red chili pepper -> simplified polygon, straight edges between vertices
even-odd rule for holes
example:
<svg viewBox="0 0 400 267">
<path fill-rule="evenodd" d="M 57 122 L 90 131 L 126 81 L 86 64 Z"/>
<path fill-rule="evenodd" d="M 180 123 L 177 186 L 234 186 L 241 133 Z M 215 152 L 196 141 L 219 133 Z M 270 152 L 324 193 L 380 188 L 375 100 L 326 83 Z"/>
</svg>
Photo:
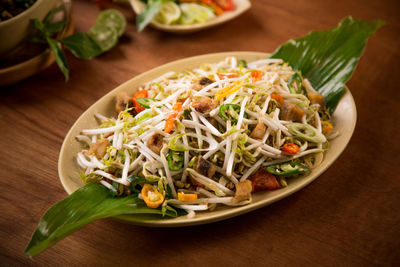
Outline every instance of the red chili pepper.
<svg viewBox="0 0 400 267">
<path fill-rule="evenodd" d="M 138 98 L 147 98 L 148 96 L 148 91 L 146 90 L 141 90 L 137 92 L 136 92 L 132 99 L 133 102 L 135 107 L 136 112 L 139 113 L 144 110 L 145 110 L 145 107 L 140 104 L 135 100 Z"/>
<path fill-rule="evenodd" d="M 282 149 L 282 151 L 287 153 L 290 154 L 297 154 L 299 151 L 299 146 L 293 143 L 285 143 Z"/>
</svg>

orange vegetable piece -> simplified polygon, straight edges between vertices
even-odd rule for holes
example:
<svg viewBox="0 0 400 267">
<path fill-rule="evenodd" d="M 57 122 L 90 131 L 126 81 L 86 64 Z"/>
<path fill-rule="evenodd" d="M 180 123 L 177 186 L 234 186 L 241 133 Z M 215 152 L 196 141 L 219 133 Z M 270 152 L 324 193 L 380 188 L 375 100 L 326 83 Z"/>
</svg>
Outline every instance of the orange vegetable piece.
<svg viewBox="0 0 400 267">
<path fill-rule="evenodd" d="M 213 7 L 216 15 L 219 16 L 223 14 L 224 12 L 224 10 L 213 2 L 210 2 L 210 4 L 207 4 Z"/>
<path fill-rule="evenodd" d="M 137 92 L 136 92 L 132 99 L 133 102 L 135 107 L 136 112 L 139 113 L 144 110 L 145 110 L 145 107 L 140 104 L 135 100 L 138 98 L 147 98 L 148 96 L 148 91 L 146 90 L 141 90 Z"/>
<path fill-rule="evenodd" d="M 169 118 L 166 121 L 164 132 L 166 133 L 170 133 L 173 129 L 174 125 L 174 123 L 178 115 L 179 111 L 181 111 L 182 107 L 182 103 L 180 102 L 176 102 L 176 103 L 173 107 L 173 111 L 174 109 L 175 113 L 171 114 Z"/>
<path fill-rule="evenodd" d="M 282 106 L 284 103 L 284 99 L 281 95 L 275 94 L 271 94 L 271 98 L 275 100 Z"/>
<path fill-rule="evenodd" d="M 216 92 L 215 97 L 215 101 L 218 101 L 223 98 L 239 90 L 240 90 L 241 87 L 243 83 L 243 81 L 239 81 L 241 80 L 234 82 L 229 85 L 226 87 Z"/>
<path fill-rule="evenodd" d="M 297 154 L 299 151 L 299 146 L 293 143 L 285 143 L 282 149 L 282 151 L 287 153 L 290 154 Z"/>
<path fill-rule="evenodd" d="M 322 133 L 326 136 L 328 136 L 333 129 L 333 127 L 331 123 L 327 121 L 321 121 L 322 131 Z"/>
<path fill-rule="evenodd" d="M 186 194 L 182 192 L 178 192 L 178 200 L 183 201 L 192 201 L 197 200 L 198 197 L 197 194 Z"/>
<path fill-rule="evenodd" d="M 152 185 L 148 184 L 145 184 L 142 189 L 141 192 L 142 197 L 146 204 L 148 208 L 156 208 L 160 206 L 163 202 L 164 201 L 164 197 L 157 189 L 157 188 Z"/>
<path fill-rule="evenodd" d="M 240 75 L 233 73 L 235 74 L 218 74 L 218 76 L 220 79 L 233 78 L 238 78 L 239 76 Z"/>
<path fill-rule="evenodd" d="M 224 10 L 226 11 L 230 11 L 234 9 L 234 4 L 233 0 L 213 0 L 214 2 Z"/>
<path fill-rule="evenodd" d="M 251 72 L 252 81 L 253 83 L 262 79 L 262 72 L 257 70 Z"/>
<path fill-rule="evenodd" d="M 179 112 L 182 108 L 182 102 L 175 102 L 177 103 L 173 106 L 173 110 Z"/>
</svg>

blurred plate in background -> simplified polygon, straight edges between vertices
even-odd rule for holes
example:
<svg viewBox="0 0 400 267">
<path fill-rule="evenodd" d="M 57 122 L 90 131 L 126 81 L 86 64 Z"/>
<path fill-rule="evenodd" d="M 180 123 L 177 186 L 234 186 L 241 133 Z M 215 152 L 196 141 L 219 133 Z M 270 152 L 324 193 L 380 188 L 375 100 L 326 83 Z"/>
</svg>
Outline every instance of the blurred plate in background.
<svg viewBox="0 0 400 267">
<path fill-rule="evenodd" d="M 237 17 L 249 9 L 250 9 L 251 5 L 250 0 L 234 0 L 235 7 L 234 10 L 225 12 L 221 15 L 214 18 L 206 22 L 188 25 L 178 25 L 180 24 L 173 25 L 169 25 L 163 24 L 153 21 L 149 24 L 153 27 L 160 30 L 173 33 L 182 34 L 195 32 L 213 27 L 221 24 L 233 19 Z M 133 9 L 136 14 L 140 14 L 145 7 L 145 5 L 142 1 L 138 0 L 129 0 Z"/>
</svg>

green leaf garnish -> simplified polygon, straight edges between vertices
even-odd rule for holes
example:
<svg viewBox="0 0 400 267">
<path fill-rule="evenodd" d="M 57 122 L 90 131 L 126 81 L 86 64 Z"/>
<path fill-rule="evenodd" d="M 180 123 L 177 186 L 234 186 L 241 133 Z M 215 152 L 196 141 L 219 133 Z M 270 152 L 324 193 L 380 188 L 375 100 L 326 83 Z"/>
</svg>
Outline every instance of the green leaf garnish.
<svg viewBox="0 0 400 267">
<path fill-rule="evenodd" d="M 84 59 L 91 59 L 99 55 L 103 52 L 100 47 L 88 34 L 84 33 L 77 33 L 75 34 L 67 37 L 61 40 L 61 43 L 73 53 L 76 57 Z"/>
<path fill-rule="evenodd" d="M 107 188 L 99 184 L 90 183 L 77 190 L 69 196 L 54 205 L 44 214 L 31 238 L 31 239 L 24 252 L 32 257 L 50 247 L 68 235 L 83 227 L 91 222 L 99 219 L 111 217 L 123 214 L 165 214 L 166 216 L 175 217 L 177 216 L 176 212 L 169 209 L 163 211 L 160 209 L 151 209 L 147 207 L 143 200 L 139 199 L 136 194 L 131 195 L 124 197 L 114 197 Z"/>
<path fill-rule="evenodd" d="M 304 78 L 307 78 L 315 89 L 325 97 L 326 106 L 332 113 L 344 92 L 344 85 L 350 78 L 357 64 L 369 37 L 374 34 L 377 29 L 384 23 L 378 20 L 370 22 L 355 19 L 351 17 L 347 17 L 336 27 L 330 30 L 324 31 L 314 31 L 303 37 L 295 40 L 291 40 L 279 47 L 270 57 L 280 59 L 289 64 L 295 71 L 300 71 Z"/>
<path fill-rule="evenodd" d="M 48 44 L 49 44 L 50 49 L 55 57 L 57 65 L 58 65 L 60 69 L 63 73 L 65 77 L 65 81 L 68 81 L 69 79 L 69 73 L 68 66 L 65 55 L 64 54 L 59 46 L 58 41 L 49 37 L 46 38 Z"/>
</svg>

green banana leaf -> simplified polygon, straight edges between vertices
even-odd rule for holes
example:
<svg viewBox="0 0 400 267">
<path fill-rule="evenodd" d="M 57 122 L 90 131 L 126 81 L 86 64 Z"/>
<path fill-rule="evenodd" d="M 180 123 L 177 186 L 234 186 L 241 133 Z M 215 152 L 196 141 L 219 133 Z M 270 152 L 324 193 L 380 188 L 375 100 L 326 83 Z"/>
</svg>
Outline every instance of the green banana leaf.
<svg viewBox="0 0 400 267">
<path fill-rule="evenodd" d="M 137 195 L 131 195 L 124 197 L 114 197 L 110 190 L 99 184 L 89 183 L 77 190 L 69 196 L 52 206 L 41 219 L 24 252 L 31 257 L 36 255 L 53 245 L 63 238 L 93 221 L 99 219 L 116 216 L 122 214 L 162 214 L 162 209 L 151 209 L 146 206 L 143 200 L 139 199 Z M 164 214 L 170 217 L 175 217 L 178 215 L 171 209 L 167 209 Z"/>
<path fill-rule="evenodd" d="M 279 58 L 289 63 L 290 66 L 297 71 L 301 71 L 302 75 L 309 80 L 315 90 L 322 94 L 325 98 L 326 106 L 330 112 L 333 112 L 344 92 L 344 85 L 350 78 L 355 68 L 364 49 L 368 38 L 384 23 L 378 20 L 370 22 L 355 19 L 351 17 L 345 17 L 338 26 L 330 30 L 324 31 L 314 31 L 301 38 L 289 41 L 278 48 L 269 58 Z"/>
</svg>

